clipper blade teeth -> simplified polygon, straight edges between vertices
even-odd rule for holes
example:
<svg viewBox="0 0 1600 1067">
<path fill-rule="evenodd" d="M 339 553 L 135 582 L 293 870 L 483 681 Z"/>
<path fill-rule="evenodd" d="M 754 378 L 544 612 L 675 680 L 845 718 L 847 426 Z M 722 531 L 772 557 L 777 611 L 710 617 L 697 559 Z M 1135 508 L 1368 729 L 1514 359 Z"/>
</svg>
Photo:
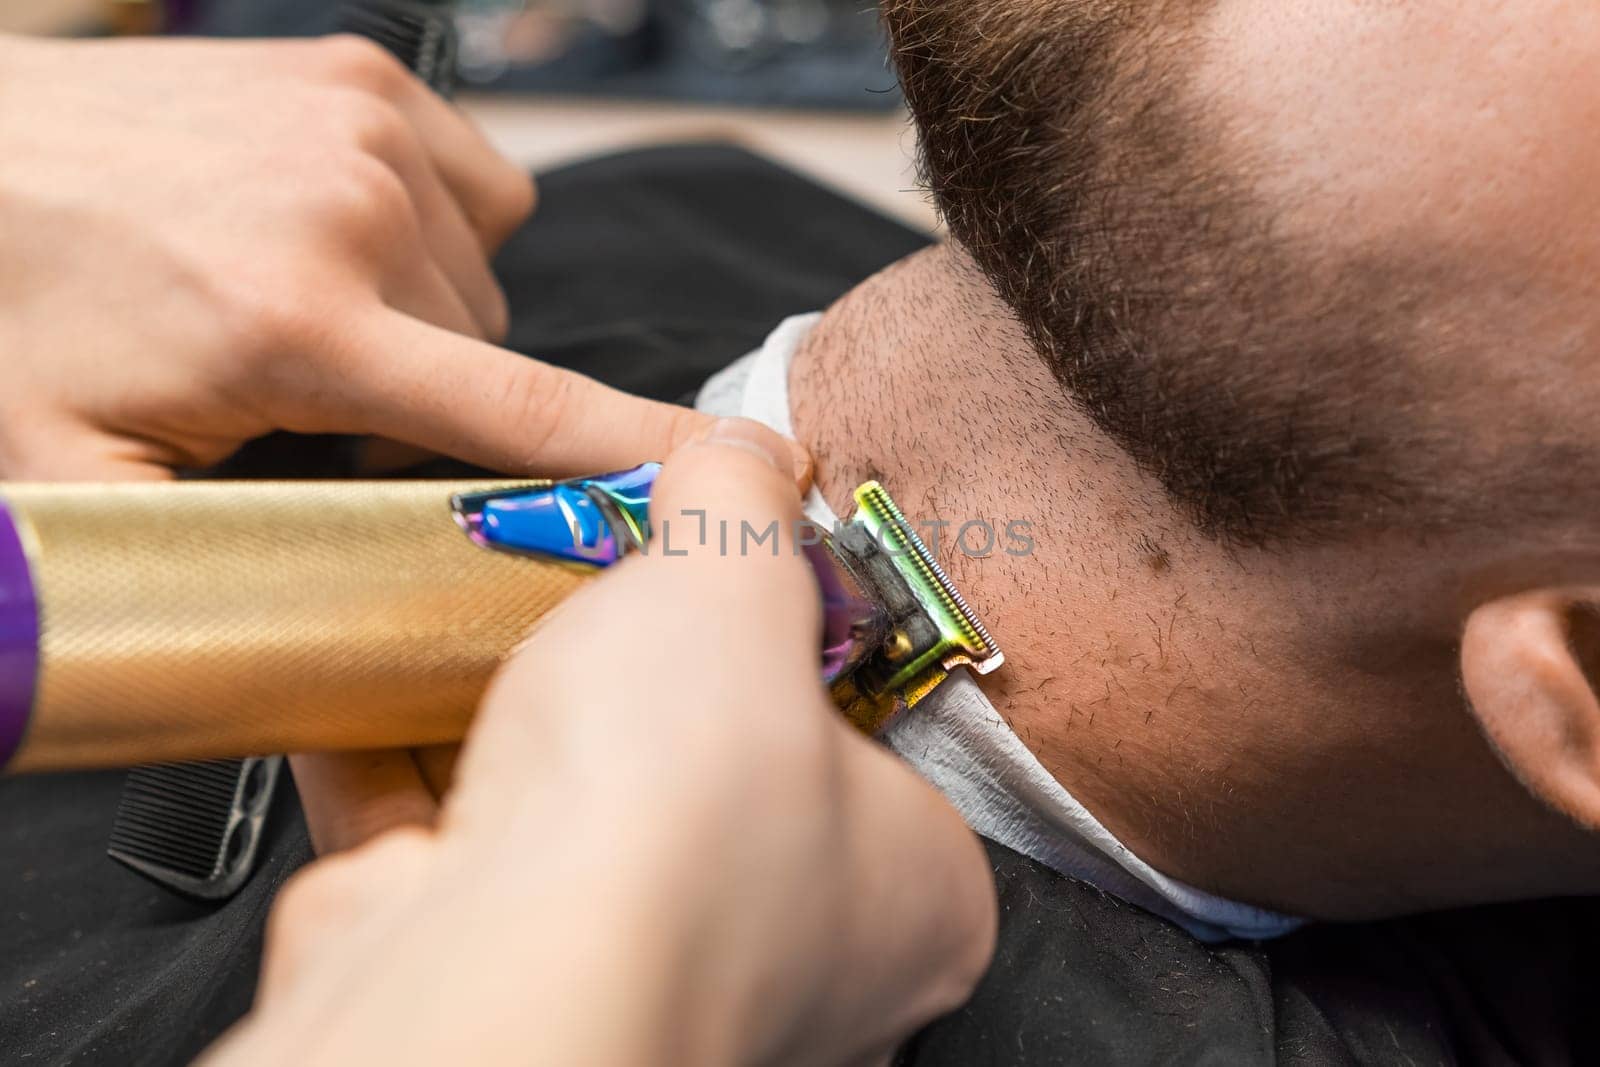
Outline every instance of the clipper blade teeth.
<svg viewBox="0 0 1600 1067">
<path fill-rule="evenodd" d="M 856 500 L 868 523 L 885 543 L 896 547 L 911 566 L 916 587 L 931 597 L 944 609 L 936 621 L 950 625 L 957 632 L 948 635 L 955 644 L 966 651 L 970 665 L 980 673 L 988 673 L 1002 665 L 1004 658 L 996 642 L 900 509 L 879 482 L 871 481 L 856 490 Z"/>
</svg>

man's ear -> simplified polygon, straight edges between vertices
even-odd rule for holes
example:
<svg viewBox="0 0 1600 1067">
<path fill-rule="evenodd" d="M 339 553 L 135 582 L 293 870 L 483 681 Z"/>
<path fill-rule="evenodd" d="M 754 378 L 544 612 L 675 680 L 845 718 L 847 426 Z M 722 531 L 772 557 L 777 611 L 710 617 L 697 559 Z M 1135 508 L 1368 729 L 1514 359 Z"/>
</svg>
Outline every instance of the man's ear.
<svg viewBox="0 0 1600 1067">
<path fill-rule="evenodd" d="M 1600 668 L 1600 613 L 1595 592 L 1541 590 L 1503 598 L 1478 607 L 1468 619 L 1461 644 L 1461 670 L 1467 698 L 1484 731 L 1512 772 L 1541 800 L 1589 828 L 1600 829 L 1600 703 L 1585 667 Z"/>
</svg>

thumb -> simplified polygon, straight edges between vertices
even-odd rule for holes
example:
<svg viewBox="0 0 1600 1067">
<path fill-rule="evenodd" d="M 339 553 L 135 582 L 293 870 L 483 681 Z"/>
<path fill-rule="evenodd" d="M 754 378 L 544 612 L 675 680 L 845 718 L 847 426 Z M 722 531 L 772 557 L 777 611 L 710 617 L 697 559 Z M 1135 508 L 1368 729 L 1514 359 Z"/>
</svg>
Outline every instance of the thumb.
<svg viewBox="0 0 1600 1067">
<path fill-rule="evenodd" d="M 346 432 L 352 428 L 419 445 L 499 471 L 560 476 L 623 468 L 664 457 L 707 427 L 714 420 L 694 410 L 629 395 L 579 375 L 383 308 L 365 329 L 356 331 L 356 348 L 341 364 L 349 377 L 336 389 L 325 417 Z"/>
<path fill-rule="evenodd" d="M 803 520 L 794 478 L 794 449 L 789 441 L 760 423 L 740 418 L 720 419 L 668 458 L 655 482 L 650 507 L 653 564 L 673 573 L 666 581 L 681 586 L 691 602 L 704 599 L 706 589 L 723 590 L 741 608 L 751 596 L 759 602 L 788 602 L 791 598 L 766 585 L 771 581 L 788 588 L 798 602 L 814 606 L 817 594 L 798 544 Z M 698 598 L 690 593 L 697 586 L 703 590 Z"/>
</svg>

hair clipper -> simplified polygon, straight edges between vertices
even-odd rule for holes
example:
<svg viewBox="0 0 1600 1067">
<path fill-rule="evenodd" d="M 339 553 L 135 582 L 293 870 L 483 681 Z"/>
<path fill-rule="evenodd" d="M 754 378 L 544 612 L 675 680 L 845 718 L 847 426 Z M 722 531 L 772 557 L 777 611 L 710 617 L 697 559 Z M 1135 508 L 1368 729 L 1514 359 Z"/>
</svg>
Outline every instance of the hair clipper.
<svg viewBox="0 0 1600 1067">
<path fill-rule="evenodd" d="M 0 486 L 0 761 L 16 771 L 118 766 L 172 760 L 241 758 L 276 752 L 423 745 L 459 739 L 496 666 L 545 613 L 590 577 L 629 553 L 650 550 L 649 499 L 657 464 L 571 481 L 504 484 L 431 482 L 217 482 Z M 998 648 L 880 485 L 857 489 L 855 517 L 805 546 L 826 611 L 818 671 L 843 713 L 871 733 L 927 694 L 958 664 L 986 673 L 1003 661 Z"/>
</svg>

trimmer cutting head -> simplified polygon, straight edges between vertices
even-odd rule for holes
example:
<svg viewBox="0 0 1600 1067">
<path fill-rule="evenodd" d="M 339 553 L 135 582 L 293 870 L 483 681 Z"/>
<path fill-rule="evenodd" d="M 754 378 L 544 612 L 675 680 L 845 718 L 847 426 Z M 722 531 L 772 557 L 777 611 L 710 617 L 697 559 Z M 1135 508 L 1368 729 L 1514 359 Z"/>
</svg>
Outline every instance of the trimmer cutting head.
<svg viewBox="0 0 1600 1067">
<path fill-rule="evenodd" d="M 837 704 L 858 727 L 871 734 L 883 729 L 894 716 L 919 702 L 960 665 L 987 674 L 1004 663 L 999 647 L 886 490 L 874 481 L 855 490 L 856 514 L 833 530 L 797 530 L 796 545 L 810 560 L 821 590 L 825 621 L 822 676 Z M 633 470 L 533 487 L 527 485 L 455 497 L 452 504 L 459 524 L 476 543 L 493 550 L 557 560 L 583 568 L 607 567 L 629 553 L 646 551 L 650 537 L 649 498 L 660 465 L 647 464 Z"/>
<path fill-rule="evenodd" d="M 858 670 L 833 685 L 834 698 L 858 726 L 875 733 L 899 712 L 915 705 L 962 665 L 984 675 L 1001 667 L 1005 657 L 988 631 L 882 485 L 869 481 L 855 490 L 856 514 L 827 541 L 838 565 L 854 573 L 889 617 L 888 633 Z"/>
</svg>

